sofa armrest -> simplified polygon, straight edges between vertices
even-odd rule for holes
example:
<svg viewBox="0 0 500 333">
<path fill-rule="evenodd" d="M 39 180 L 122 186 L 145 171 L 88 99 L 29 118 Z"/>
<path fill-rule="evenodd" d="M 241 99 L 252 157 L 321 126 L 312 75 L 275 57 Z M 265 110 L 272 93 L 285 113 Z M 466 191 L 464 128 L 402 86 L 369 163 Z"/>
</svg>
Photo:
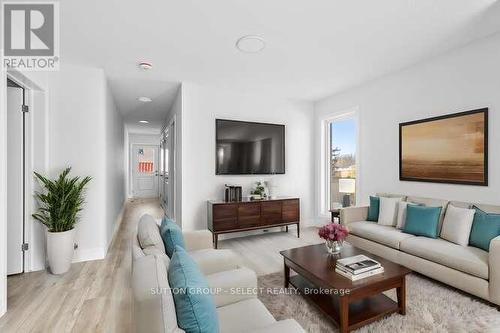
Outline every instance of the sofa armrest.
<svg viewBox="0 0 500 333">
<path fill-rule="evenodd" d="M 220 307 L 257 297 L 257 277 L 255 272 L 245 267 L 242 267 L 237 269 L 225 271 L 208 275 L 206 277 L 209 286 L 214 294 L 214 299 L 216 307 Z"/>
<path fill-rule="evenodd" d="M 340 208 L 340 223 L 344 225 L 347 225 L 352 222 L 362 221 L 366 221 L 366 220 L 368 216 L 368 206 L 356 206 L 352 207 Z"/>
<path fill-rule="evenodd" d="M 285 319 L 287 320 L 278 321 L 272 324 L 265 327 L 250 331 L 252 333 L 305 333 L 305 330 L 293 319 Z"/>
<path fill-rule="evenodd" d="M 186 248 L 186 251 L 192 251 L 204 249 L 213 248 L 213 242 L 212 233 L 208 230 L 198 230 L 196 231 L 183 231 L 183 235 Z"/>
<path fill-rule="evenodd" d="M 491 301 L 496 304 L 500 305 L 500 235 L 490 242 L 489 261 L 489 289 L 490 297 Z"/>
</svg>

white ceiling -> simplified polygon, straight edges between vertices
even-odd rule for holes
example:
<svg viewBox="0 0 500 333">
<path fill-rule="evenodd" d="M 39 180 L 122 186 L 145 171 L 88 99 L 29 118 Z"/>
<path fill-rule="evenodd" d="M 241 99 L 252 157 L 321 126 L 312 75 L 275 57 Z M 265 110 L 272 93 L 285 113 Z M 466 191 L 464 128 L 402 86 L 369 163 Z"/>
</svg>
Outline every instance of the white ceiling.
<svg viewBox="0 0 500 333">
<path fill-rule="evenodd" d="M 160 1 L 102 0 L 61 1 L 61 59 L 65 61 L 103 67 L 109 77 L 115 97 L 127 120 L 131 122 L 147 117 L 156 122 L 171 102 L 179 82 L 186 81 L 249 93 L 264 93 L 286 98 L 315 100 L 410 65 L 500 30 L 500 6 L 497 0 L 274 0 L 164 0 Z M 234 45 L 239 37 L 250 34 L 259 35 L 267 41 L 267 48 L 257 55 L 238 52 Z M 156 99 L 153 105 L 141 107 L 134 99 L 142 94 Z M 139 60 L 151 61 L 155 67 L 149 72 L 143 72 L 136 67 Z"/>
</svg>

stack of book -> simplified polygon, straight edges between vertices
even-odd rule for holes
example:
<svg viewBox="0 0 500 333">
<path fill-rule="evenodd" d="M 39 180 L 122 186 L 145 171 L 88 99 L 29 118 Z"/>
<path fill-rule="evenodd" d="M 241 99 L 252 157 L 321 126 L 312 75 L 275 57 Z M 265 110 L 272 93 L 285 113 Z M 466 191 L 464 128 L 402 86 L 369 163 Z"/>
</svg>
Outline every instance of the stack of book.
<svg viewBox="0 0 500 333">
<path fill-rule="evenodd" d="M 336 272 L 341 275 L 354 281 L 380 274 L 384 272 L 384 268 L 380 264 L 380 263 L 364 255 L 357 255 L 355 256 L 349 257 L 337 260 L 336 267 Z"/>
</svg>

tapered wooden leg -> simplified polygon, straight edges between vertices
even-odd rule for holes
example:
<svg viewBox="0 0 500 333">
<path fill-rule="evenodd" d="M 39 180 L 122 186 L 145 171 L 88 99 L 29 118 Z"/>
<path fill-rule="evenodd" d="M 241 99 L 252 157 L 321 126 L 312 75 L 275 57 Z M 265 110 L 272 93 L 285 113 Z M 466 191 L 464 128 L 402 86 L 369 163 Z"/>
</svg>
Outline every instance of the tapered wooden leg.
<svg viewBox="0 0 500 333">
<path fill-rule="evenodd" d="M 298 222 L 297 225 L 297 237 L 300 238 L 300 230 Z"/>
<path fill-rule="evenodd" d="M 288 226 L 287 227 L 286 225 L 285 230 L 288 234 L 289 229 L 288 231 Z"/>
<path fill-rule="evenodd" d="M 290 269 L 285 262 L 284 267 L 284 287 L 287 288 L 289 287 L 290 275 Z"/>
<path fill-rule="evenodd" d="M 407 278 L 403 277 L 401 282 L 401 286 L 397 288 L 397 298 L 398 302 L 399 312 L 402 316 L 406 314 L 406 279 Z"/>
<path fill-rule="evenodd" d="M 214 235 L 214 248 L 217 249 L 218 247 L 218 235 L 216 232 Z"/>
<path fill-rule="evenodd" d="M 348 333 L 349 331 L 349 300 L 348 296 L 342 296 L 344 297 L 339 297 L 340 307 L 340 312 L 339 321 L 340 319 L 339 327 L 340 333 Z"/>
</svg>

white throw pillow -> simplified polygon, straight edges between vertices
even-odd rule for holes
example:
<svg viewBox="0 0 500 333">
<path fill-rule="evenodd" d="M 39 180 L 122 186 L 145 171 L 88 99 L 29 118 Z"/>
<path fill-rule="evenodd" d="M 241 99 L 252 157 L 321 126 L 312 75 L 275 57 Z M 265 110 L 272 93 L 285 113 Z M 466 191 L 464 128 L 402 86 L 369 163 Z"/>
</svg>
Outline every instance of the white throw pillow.
<svg viewBox="0 0 500 333">
<path fill-rule="evenodd" d="M 403 229 L 405 224 L 406 218 L 407 206 L 410 205 L 419 205 L 414 203 L 408 202 L 399 202 L 397 216 L 397 220 L 396 227 L 399 229 Z"/>
<path fill-rule="evenodd" d="M 474 209 L 460 208 L 452 205 L 448 205 L 445 216 L 442 228 L 440 237 L 451 242 L 458 244 L 462 246 L 467 246 L 469 242 L 469 239 L 474 217 L 475 211 Z"/>
<path fill-rule="evenodd" d="M 396 226 L 396 221 L 398 209 L 398 205 L 402 198 L 397 198 L 379 197 L 380 201 L 379 213 L 378 224 L 383 225 L 392 226 Z"/>
</svg>

